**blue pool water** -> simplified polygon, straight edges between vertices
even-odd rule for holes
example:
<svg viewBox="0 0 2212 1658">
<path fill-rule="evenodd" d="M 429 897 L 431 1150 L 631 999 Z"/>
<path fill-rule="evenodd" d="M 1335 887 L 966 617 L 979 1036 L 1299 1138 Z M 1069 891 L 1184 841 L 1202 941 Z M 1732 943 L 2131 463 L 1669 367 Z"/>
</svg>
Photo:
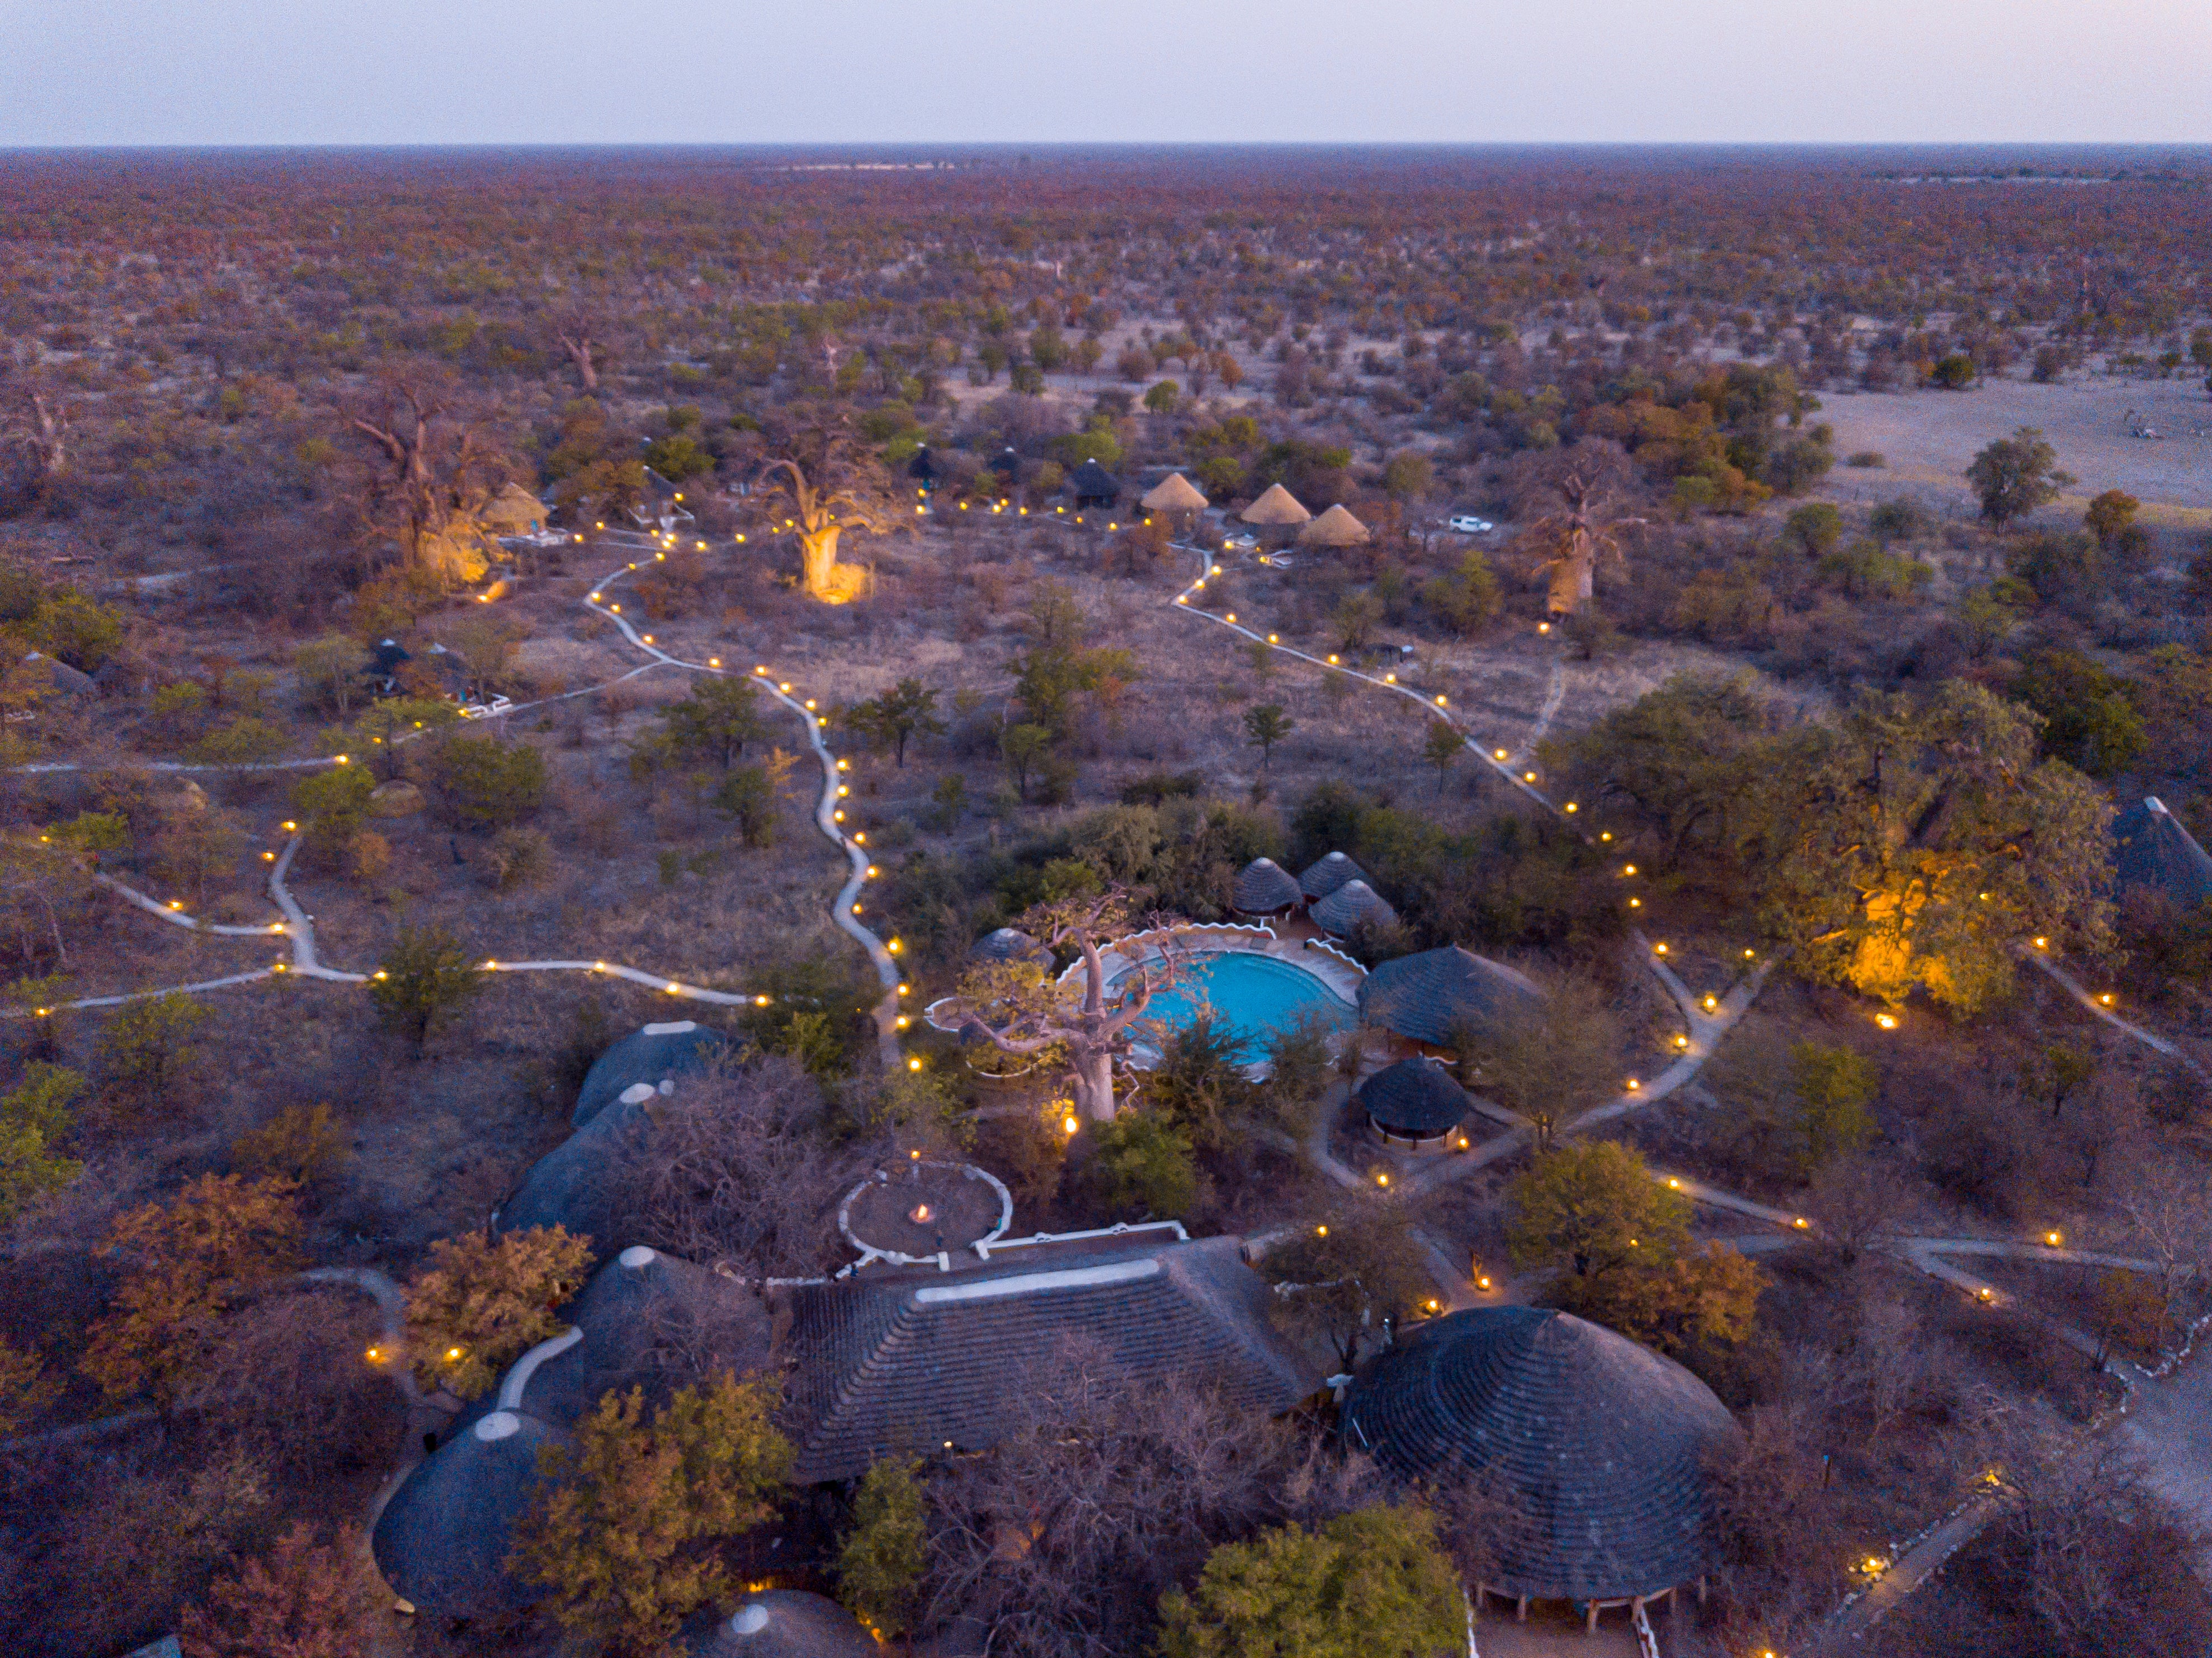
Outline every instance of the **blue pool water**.
<svg viewBox="0 0 2212 1658">
<path fill-rule="evenodd" d="M 1208 1009 L 1236 1039 L 1237 1059 L 1247 1065 L 1264 1059 L 1271 1034 L 1312 1016 L 1330 1030 L 1349 1029 L 1354 1022 L 1354 1012 L 1312 974 L 1268 957 L 1237 951 L 1203 956 L 1187 969 L 1179 985 L 1156 993 L 1136 1029 L 1139 1041 L 1156 1047 L 1170 1033 L 1188 1024 L 1201 1009 Z M 1116 989 L 1131 981 L 1133 975 L 1124 974 L 1114 981 Z"/>
</svg>

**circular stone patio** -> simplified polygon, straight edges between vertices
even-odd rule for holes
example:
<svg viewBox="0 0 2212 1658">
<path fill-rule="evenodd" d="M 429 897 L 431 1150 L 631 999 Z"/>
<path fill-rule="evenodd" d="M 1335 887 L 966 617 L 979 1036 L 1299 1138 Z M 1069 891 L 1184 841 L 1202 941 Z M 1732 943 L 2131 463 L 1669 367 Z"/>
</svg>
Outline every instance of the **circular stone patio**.
<svg viewBox="0 0 2212 1658">
<path fill-rule="evenodd" d="M 940 1253 L 968 1249 L 977 1244 L 995 1242 L 1012 1222 L 1012 1197 L 1002 1182 L 978 1167 L 916 1159 L 904 1166 L 879 1170 L 848 1195 L 839 1211 L 839 1231 L 863 1258 L 910 1263 L 933 1260 Z"/>
</svg>

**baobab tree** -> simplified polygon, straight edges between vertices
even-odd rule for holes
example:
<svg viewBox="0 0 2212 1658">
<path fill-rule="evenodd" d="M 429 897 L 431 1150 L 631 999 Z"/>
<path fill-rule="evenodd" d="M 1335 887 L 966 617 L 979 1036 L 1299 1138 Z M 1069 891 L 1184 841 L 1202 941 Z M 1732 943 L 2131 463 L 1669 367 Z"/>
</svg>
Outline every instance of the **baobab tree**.
<svg viewBox="0 0 2212 1658">
<path fill-rule="evenodd" d="M 363 405 L 349 417 L 350 429 L 373 444 L 381 460 L 370 467 L 360 499 L 364 528 L 373 538 L 396 541 L 408 566 L 449 582 L 479 580 L 488 568 L 494 543 L 479 521 L 484 507 L 516 468 L 456 407 L 458 400 L 430 374 L 392 374 L 381 378 Z"/>
<path fill-rule="evenodd" d="M 1647 522 L 1642 519 L 1613 516 L 1609 508 L 1620 484 L 1623 457 L 1615 445 L 1594 440 L 1583 442 L 1544 465 L 1522 493 L 1530 511 L 1556 499 L 1557 505 L 1529 525 L 1523 541 L 1540 554 L 1537 569 L 1548 579 L 1547 611 L 1555 616 L 1574 615 L 1587 607 L 1594 596 L 1594 574 L 1601 559 L 1610 558 L 1616 566 L 1623 562 L 1622 532 Z"/>
<path fill-rule="evenodd" d="M 42 495 L 54 489 L 68 465 L 70 422 L 66 408 L 38 389 L 24 392 L 18 405 L 10 411 L 4 428 L 0 428 L 0 445 L 28 454 L 35 474 L 35 491 Z"/>
<path fill-rule="evenodd" d="M 1082 974 L 1076 983 L 1060 984 L 1030 962 L 978 963 L 965 975 L 953 999 L 963 1034 L 981 1036 L 1008 1054 L 1033 1056 L 1058 1047 L 1066 1049 L 1073 1070 L 1073 1094 L 1079 1111 L 1091 1121 L 1109 1121 L 1115 1114 L 1111 1060 L 1131 1046 L 1130 1028 L 1144 1017 L 1155 993 L 1176 981 L 1178 968 L 1171 955 L 1136 967 L 1133 985 L 1110 998 L 1100 944 L 1127 931 L 1131 920 L 1127 895 L 1118 888 L 1107 893 L 1042 903 L 1024 913 L 1014 924 L 1053 949 L 1072 944 L 1081 955 Z"/>
<path fill-rule="evenodd" d="M 884 534 L 912 529 L 912 509 L 897 498 L 884 467 L 857 440 L 842 416 L 819 417 L 775 435 L 776 452 L 764 467 L 756 507 L 771 530 L 789 529 L 801 544 L 804 588 L 811 596 L 831 604 L 847 602 L 865 592 L 868 577 L 861 568 L 837 562 L 841 536 L 849 529 Z"/>
<path fill-rule="evenodd" d="M 591 317 L 578 312 L 563 316 L 555 323 L 555 338 L 574 366 L 582 390 L 586 396 L 595 395 L 599 388 L 598 359 L 600 349 Z"/>
</svg>

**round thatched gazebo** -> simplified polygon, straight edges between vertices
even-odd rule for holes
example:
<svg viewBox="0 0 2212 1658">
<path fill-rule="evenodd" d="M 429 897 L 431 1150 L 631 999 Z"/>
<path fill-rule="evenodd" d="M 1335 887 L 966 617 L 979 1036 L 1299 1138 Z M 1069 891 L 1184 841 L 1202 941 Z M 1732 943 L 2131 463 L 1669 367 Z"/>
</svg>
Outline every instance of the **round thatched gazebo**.
<svg viewBox="0 0 2212 1658">
<path fill-rule="evenodd" d="M 1637 1606 L 1703 1579 L 1717 1557 L 1705 1461 L 1736 1436 L 1736 1424 L 1712 1391 L 1681 1366 L 1622 1336 L 1566 1313 L 1514 1306 L 1463 1311 L 1416 1326 L 1358 1372 L 1346 1394 L 1340 1422 L 1346 1438 L 1401 1478 L 1428 1482 L 1467 1481 L 1497 1507 L 1496 1563 L 1474 1592 L 1513 1598 L 1523 1616 L 1530 1600 L 1583 1602 L 1593 1628 L 1601 1606 Z"/>
<path fill-rule="evenodd" d="M 1408 1041 L 1434 1048 L 1452 1048 L 1461 1031 L 1487 1027 L 1513 1011 L 1532 1005 L 1541 994 L 1534 984 L 1520 973 L 1456 946 L 1447 946 L 1382 962 L 1359 982 L 1358 997 L 1362 1023 L 1379 1027 Z"/>
<path fill-rule="evenodd" d="M 1333 937 L 1347 938 L 1359 927 L 1386 926 L 1396 921 L 1395 910 L 1363 880 L 1352 878 L 1310 908 L 1309 915 L 1316 926 Z"/>
<path fill-rule="evenodd" d="M 1297 538 L 1299 546 L 1342 548 L 1364 544 L 1371 538 L 1370 530 L 1340 503 L 1333 505 L 1301 530 Z"/>
<path fill-rule="evenodd" d="M 1340 851 L 1331 851 L 1304 872 L 1298 878 L 1301 889 L 1309 902 L 1324 898 L 1352 879 L 1368 881 L 1367 872 L 1350 857 Z"/>
<path fill-rule="evenodd" d="M 2212 900 L 2212 858 L 2157 797 L 2148 797 L 2118 814 L 2112 825 L 2117 885 L 2120 896 L 2144 891 L 2189 914 Z"/>
<path fill-rule="evenodd" d="M 1204 510 L 1209 505 L 1207 497 L 1193 485 L 1180 473 L 1174 473 L 1141 497 L 1139 505 L 1147 512 L 1193 513 Z"/>
<path fill-rule="evenodd" d="M 1271 486 L 1239 514 L 1243 522 L 1257 526 L 1294 528 L 1307 524 L 1313 516 L 1280 483 Z"/>
<path fill-rule="evenodd" d="M 1385 1145 L 1419 1151 L 1437 1151 L 1450 1148 L 1471 1106 L 1467 1094 L 1435 1061 L 1417 1056 L 1390 1065 L 1362 1082 L 1353 1096 L 1367 1116 L 1370 1129 Z"/>
<path fill-rule="evenodd" d="M 732 1612 L 702 1612 L 684 1623 L 675 1649 L 685 1658 L 878 1658 L 883 1649 L 850 1613 L 823 1596 L 798 1590 L 766 1590 L 752 1595 Z"/>
<path fill-rule="evenodd" d="M 1297 908 L 1304 898 L 1297 881 L 1272 859 L 1263 856 L 1252 860 L 1237 875 L 1232 891 L 1232 908 L 1243 914 L 1274 915 Z"/>
<path fill-rule="evenodd" d="M 1078 508 L 1112 508 L 1121 496 L 1122 487 L 1119 480 L 1095 459 L 1088 459 L 1079 465 L 1069 477 L 1068 487 Z"/>
</svg>

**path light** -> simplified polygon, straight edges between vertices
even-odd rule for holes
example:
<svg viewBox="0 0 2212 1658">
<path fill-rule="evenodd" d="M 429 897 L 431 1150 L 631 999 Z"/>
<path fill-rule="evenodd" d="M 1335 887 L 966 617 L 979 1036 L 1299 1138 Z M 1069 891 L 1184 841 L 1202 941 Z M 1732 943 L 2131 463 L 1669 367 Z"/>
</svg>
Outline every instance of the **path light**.
<svg viewBox="0 0 2212 1658">
<path fill-rule="evenodd" d="M 1892 1030 L 1897 1028 L 1899 1022 L 1893 1014 L 1886 1011 L 1876 1014 L 1875 1021 L 1880 1029 Z"/>
<path fill-rule="evenodd" d="M 1384 683 L 1394 685 L 1396 682 L 1395 672 L 1387 672 L 1384 677 Z"/>
<path fill-rule="evenodd" d="M 910 993 L 911 988 L 909 984 L 901 983 L 896 987 L 896 995 L 905 996 Z"/>
<path fill-rule="evenodd" d="M 264 851 L 261 855 L 264 861 L 274 862 L 276 855 L 274 852 Z"/>
<path fill-rule="evenodd" d="M 844 817 L 844 812 L 841 810 L 833 811 L 833 822 L 842 822 Z"/>
<path fill-rule="evenodd" d="M 764 1007 L 770 1005 L 771 999 L 768 995 L 761 994 L 754 998 L 756 1006 Z"/>
<path fill-rule="evenodd" d="M 1754 959 L 1754 950 L 1747 946 L 1742 952 L 1743 957 L 1747 960 Z"/>
<path fill-rule="evenodd" d="M 595 603 L 600 602 L 601 593 L 594 592 L 589 597 L 589 602 Z"/>
<path fill-rule="evenodd" d="M 650 635 L 642 635 L 643 642 L 647 645 L 652 645 L 654 641 L 653 636 Z"/>
<path fill-rule="evenodd" d="M 1809 1230 L 1809 1222 L 1806 1218 L 1799 1217 L 1793 1219 L 1792 1224 L 1793 1227 L 1799 1230 Z"/>
<path fill-rule="evenodd" d="M 292 821 L 286 821 L 281 826 L 287 831 L 294 831 L 296 828 L 296 823 Z"/>
<path fill-rule="evenodd" d="M 483 964 L 483 970 L 495 970 L 497 966 L 495 960 L 488 959 Z"/>
<path fill-rule="evenodd" d="M 1630 908 L 1641 908 L 1641 898 L 1632 897 L 1627 902 Z"/>
<path fill-rule="evenodd" d="M 1531 770 L 1523 773 L 1523 781 L 1532 784 L 1537 780 L 1537 773 Z"/>
<path fill-rule="evenodd" d="M 2113 996 L 2109 992 L 2099 995 L 2097 999 L 2100 1003 L 2106 1006 L 2111 1006 L 2113 1002 Z"/>
<path fill-rule="evenodd" d="M 372 975 L 373 978 L 380 981 L 386 980 L 388 976 L 386 970 L 378 969 Z"/>
<path fill-rule="evenodd" d="M 1689 1045 L 1689 1037 L 1686 1035 L 1677 1034 L 1673 1040 L 1673 1044 L 1677 1050 L 1686 1050 Z"/>
<path fill-rule="evenodd" d="M 1680 1183 L 1679 1178 L 1674 1177 L 1668 1177 L 1666 1183 L 1670 1188 L 1680 1190 Z"/>
<path fill-rule="evenodd" d="M 1613 838 L 1611 832 L 1604 831 L 1601 833 L 1600 838 L 1601 842 L 1609 842 Z"/>
<path fill-rule="evenodd" d="M 1339 657 L 1335 654 L 1330 654 L 1327 659 L 1328 665 L 1334 665 L 1339 663 Z"/>
<path fill-rule="evenodd" d="M 1176 596 L 1176 603 L 1182 604 L 1186 604 L 1189 602 L 1188 593 Z"/>
<path fill-rule="evenodd" d="M 1624 877 L 1634 877 L 1638 872 L 1637 866 L 1632 864 L 1625 865 L 1622 872 Z"/>
<path fill-rule="evenodd" d="M 1237 618 L 1234 612 L 1228 612 L 1225 618 L 1227 622 L 1233 623 L 1236 622 Z"/>
<path fill-rule="evenodd" d="M 1079 1121 L 1076 1116 L 1070 1114 L 1063 1117 L 1062 1125 L 1063 1132 L 1072 1137 L 1079 1131 Z"/>
<path fill-rule="evenodd" d="M 603 972 L 606 970 L 606 964 L 603 962 L 594 962 L 592 970 L 596 972 Z"/>
<path fill-rule="evenodd" d="M 1547 622 L 1539 623 L 1538 631 L 1540 635 L 1547 635 L 1551 628 L 1551 624 Z"/>
<path fill-rule="evenodd" d="M 817 700 L 811 698 L 805 701 L 805 708 L 810 711 L 815 710 Z"/>
<path fill-rule="evenodd" d="M 2033 941 L 2034 948 L 2040 950 L 2048 949 L 2048 941 L 2046 937 L 2038 936 Z"/>
<path fill-rule="evenodd" d="M 896 954 L 900 952 L 902 947 L 902 941 L 895 938 L 887 943 L 886 949 L 890 953 Z"/>
<path fill-rule="evenodd" d="M 1478 1289 L 1486 1291 L 1492 1288 L 1492 1281 L 1488 1274 L 1479 1275 L 1476 1280 Z"/>
<path fill-rule="evenodd" d="M 1390 1183 L 1389 1175 L 1387 1172 L 1378 1171 L 1376 1177 L 1378 1187 L 1387 1188 Z"/>
<path fill-rule="evenodd" d="M 1447 705 L 1447 697 L 1443 695 L 1440 694 L 1436 696 L 1435 701 L 1437 706 L 1442 707 Z"/>
<path fill-rule="evenodd" d="M 1668 947 L 1663 941 L 1653 945 L 1655 954 L 1664 957 L 1668 952 Z"/>
<path fill-rule="evenodd" d="M 1995 1292 L 1990 1287 L 1984 1285 L 1977 1291 L 1977 1300 L 1984 1304 L 1993 1303 L 1995 1299 Z"/>
<path fill-rule="evenodd" d="M 179 911 L 184 908 L 180 901 L 169 901 L 167 908 L 173 911 Z"/>
<path fill-rule="evenodd" d="M 1316 1236 L 1324 1237 L 1328 1236 L 1328 1229 L 1326 1224 L 1316 1225 Z"/>
<path fill-rule="evenodd" d="M 2055 1248 L 2060 1247 L 2063 1240 L 2062 1233 L 2054 1230 L 2045 1233 L 2045 1241 L 2049 1247 Z"/>
<path fill-rule="evenodd" d="M 766 677 L 769 671 L 764 665 L 757 665 L 753 671 L 757 677 Z"/>
<path fill-rule="evenodd" d="M 787 694 L 792 690 L 793 687 L 789 682 L 784 682 L 779 684 L 779 689 L 783 693 Z"/>
<path fill-rule="evenodd" d="M 1578 805 L 1577 802 L 1570 801 L 1564 805 L 1564 811 L 1567 813 L 1571 814 L 1578 811 Z"/>
<path fill-rule="evenodd" d="M 1633 1077 L 1626 1080 L 1625 1085 L 1626 1091 L 1632 1092 L 1638 1091 L 1640 1088 L 1640 1081 Z"/>
<path fill-rule="evenodd" d="M 1271 633 L 1267 637 L 1267 641 L 1271 646 L 1279 643 L 1278 635 Z"/>
<path fill-rule="evenodd" d="M 383 1357 L 382 1348 L 376 1346 L 372 1346 L 366 1350 L 364 1357 L 370 1363 L 381 1363 Z"/>
<path fill-rule="evenodd" d="M 1708 1011 L 1715 1011 L 1717 1005 L 1717 998 L 1711 993 L 1707 993 L 1703 999 L 1704 1005 Z"/>
<path fill-rule="evenodd" d="M 922 1061 L 919 1056 L 909 1056 L 908 1062 L 908 1067 L 910 1072 L 920 1072 L 922 1068 Z"/>
</svg>

